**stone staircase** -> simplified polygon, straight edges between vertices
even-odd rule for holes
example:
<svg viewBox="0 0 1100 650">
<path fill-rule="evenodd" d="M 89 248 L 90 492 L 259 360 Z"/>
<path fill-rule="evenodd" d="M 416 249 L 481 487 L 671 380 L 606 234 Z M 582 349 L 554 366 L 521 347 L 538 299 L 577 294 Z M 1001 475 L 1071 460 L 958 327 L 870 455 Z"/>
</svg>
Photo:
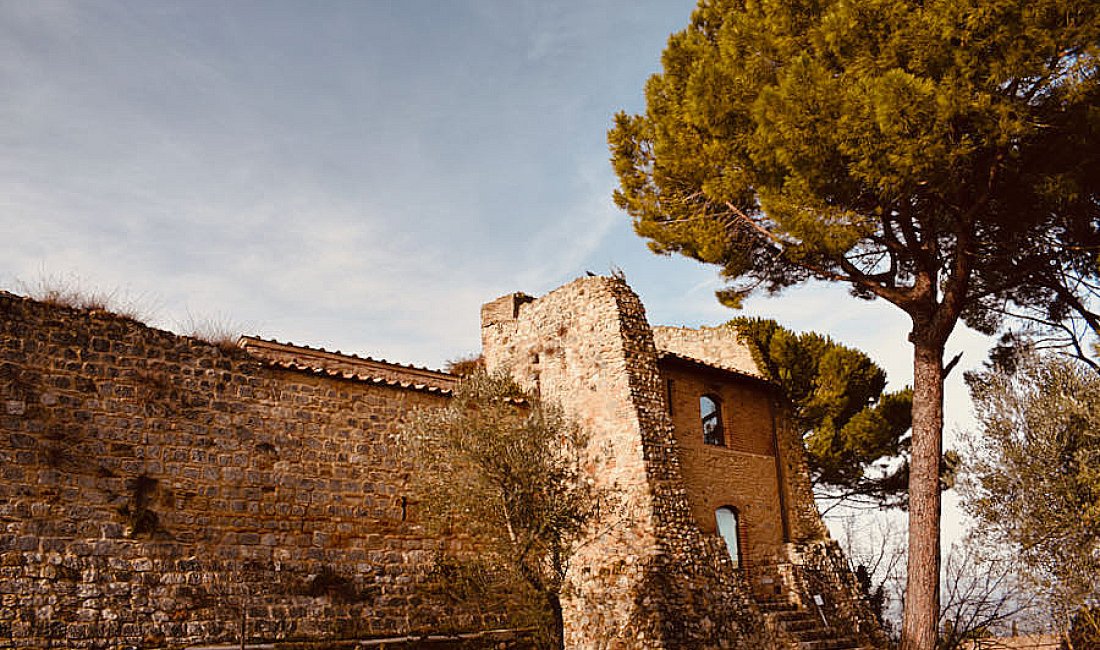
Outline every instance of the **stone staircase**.
<svg viewBox="0 0 1100 650">
<path fill-rule="evenodd" d="M 858 642 L 838 630 L 826 626 L 818 612 L 812 607 L 806 608 L 782 599 L 757 600 L 757 602 L 766 619 L 768 625 L 780 638 L 786 639 L 788 650 L 865 650 Z"/>
</svg>

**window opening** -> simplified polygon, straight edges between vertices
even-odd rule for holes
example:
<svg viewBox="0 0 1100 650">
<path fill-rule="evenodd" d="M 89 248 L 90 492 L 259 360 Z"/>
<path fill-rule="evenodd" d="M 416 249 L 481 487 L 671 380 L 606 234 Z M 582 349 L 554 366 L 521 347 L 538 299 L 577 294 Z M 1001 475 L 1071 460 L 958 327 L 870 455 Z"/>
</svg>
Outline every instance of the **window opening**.
<svg viewBox="0 0 1100 650">
<path fill-rule="evenodd" d="M 715 514 L 718 532 L 724 540 L 735 568 L 740 568 L 739 515 L 737 509 L 731 506 L 724 506 L 716 509 Z"/>
<path fill-rule="evenodd" d="M 700 397 L 700 414 L 701 418 L 704 442 L 710 445 L 724 445 L 724 434 L 723 430 L 720 404 L 717 398 L 712 395 L 704 395 Z"/>
</svg>

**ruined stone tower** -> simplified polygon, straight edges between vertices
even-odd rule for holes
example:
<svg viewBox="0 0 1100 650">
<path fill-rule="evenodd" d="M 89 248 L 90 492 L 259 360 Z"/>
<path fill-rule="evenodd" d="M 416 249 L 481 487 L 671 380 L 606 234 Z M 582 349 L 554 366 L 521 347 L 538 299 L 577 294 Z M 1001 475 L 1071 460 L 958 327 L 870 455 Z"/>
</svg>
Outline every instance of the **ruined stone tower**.
<svg viewBox="0 0 1100 650">
<path fill-rule="evenodd" d="M 799 437 L 785 422 L 775 388 L 759 374 L 746 347 L 727 329 L 650 328 L 640 301 L 625 283 L 612 277 L 582 278 L 537 299 L 516 292 L 486 304 L 482 310 L 482 346 L 488 370 L 506 369 L 524 386 L 558 403 L 590 433 L 588 468 L 595 481 L 622 494 L 629 516 L 603 522 L 594 541 L 581 548 L 571 568 L 565 610 L 567 644 L 574 648 L 637 648 L 780 647 L 803 640 L 794 630 L 821 617 L 824 629 L 814 628 L 825 648 L 878 644 L 882 639 L 834 543 L 829 538 L 814 505 Z"/>
</svg>

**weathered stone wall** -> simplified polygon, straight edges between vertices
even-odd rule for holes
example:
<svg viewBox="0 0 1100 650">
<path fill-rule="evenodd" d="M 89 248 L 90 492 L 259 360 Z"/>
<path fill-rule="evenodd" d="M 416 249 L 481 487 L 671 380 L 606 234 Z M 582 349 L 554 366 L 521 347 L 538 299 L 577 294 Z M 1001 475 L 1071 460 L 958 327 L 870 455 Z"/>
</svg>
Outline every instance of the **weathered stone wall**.
<svg viewBox="0 0 1100 650">
<path fill-rule="evenodd" d="M 488 369 L 508 368 L 518 380 L 560 404 L 591 434 L 589 468 L 595 481 L 619 491 L 629 511 L 603 521 L 602 535 L 580 550 L 571 567 L 565 608 L 567 643 L 574 648 L 666 648 L 775 647 L 765 638 L 762 618 L 729 560 L 720 539 L 702 535 L 693 518 L 685 489 L 652 334 L 640 302 L 625 284 L 612 278 L 580 279 L 537 300 L 518 294 L 506 296 L 483 307 L 483 349 Z"/>
<path fill-rule="evenodd" d="M 734 330 L 725 326 L 693 328 L 658 326 L 653 328 L 654 341 L 658 350 L 671 352 L 688 357 L 705 361 L 711 364 L 757 376 L 761 374 L 747 346 L 742 343 Z"/>
<path fill-rule="evenodd" d="M 238 639 L 243 606 L 249 639 L 366 637 L 445 629 L 477 629 L 500 622 L 475 616 L 476 602 L 459 612 L 432 598 L 427 577 L 441 542 L 426 538 L 411 519 L 403 487 L 405 471 L 395 445 L 396 426 L 413 409 L 438 406 L 446 398 L 439 394 L 267 367 L 240 350 L 228 350 L 147 327 L 121 317 L 46 305 L 0 293 L 0 647 L 158 647 Z"/>
<path fill-rule="evenodd" d="M 800 432 L 791 422 L 785 405 L 779 404 L 774 409 L 781 492 L 787 516 L 788 539 L 792 542 L 809 542 L 828 538 L 828 531 L 817 508 L 805 456 L 805 450 Z"/>
<path fill-rule="evenodd" d="M 786 579 L 794 586 L 794 593 L 806 609 L 817 612 L 835 628 L 867 647 L 887 648 L 891 645 L 881 626 L 877 621 L 866 596 L 862 594 L 847 559 L 836 542 L 830 539 L 792 545 L 789 555 L 791 562 Z M 819 596 L 822 601 L 819 606 L 813 596 Z"/>
</svg>

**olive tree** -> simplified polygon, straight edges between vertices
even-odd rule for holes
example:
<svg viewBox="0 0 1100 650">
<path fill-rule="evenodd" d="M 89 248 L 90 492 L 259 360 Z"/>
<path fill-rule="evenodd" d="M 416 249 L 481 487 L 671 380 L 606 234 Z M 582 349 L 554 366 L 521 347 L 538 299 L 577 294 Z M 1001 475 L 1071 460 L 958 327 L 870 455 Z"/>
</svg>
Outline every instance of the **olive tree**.
<svg viewBox="0 0 1100 650">
<path fill-rule="evenodd" d="M 477 370 L 459 384 L 446 408 L 423 411 L 406 426 L 403 436 L 411 467 L 410 484 L 416 496 L 415 513 L 425 524 L 438 532 L 469 534 L 479 550 L 477 557 L 445 557 L 440 569 L 451 578 L 475 587 L 488 585 L 493 598 L 507 602 L 514 613 L 537 627 L 536 639 L 545 647 L 562 648 L 562 588 L 571 557 L 578 547 L 591 539 L 598 518 L 615 507 L 613 495 L 595 486 L 582 464 L 588 436 L 558 408 L 519 388 L 507 375 Z"/>
<path fill-rule="evenodd" d="M 1088 367 L 1073 360 L 1024 351 L 1009 367 L 997 366 L 966 376 L 973 395 L 978 426 L 969 434 L 963 485 L 964 505 L 985 537 L 1010 546 L 1037 590 L 1053 595 L 1051 600 L 1060 604 L 1062 619 L 1067 620 L 1079 606 L 1100 600 L 1100 449 L 1100 377 Z"/>
</svg>

